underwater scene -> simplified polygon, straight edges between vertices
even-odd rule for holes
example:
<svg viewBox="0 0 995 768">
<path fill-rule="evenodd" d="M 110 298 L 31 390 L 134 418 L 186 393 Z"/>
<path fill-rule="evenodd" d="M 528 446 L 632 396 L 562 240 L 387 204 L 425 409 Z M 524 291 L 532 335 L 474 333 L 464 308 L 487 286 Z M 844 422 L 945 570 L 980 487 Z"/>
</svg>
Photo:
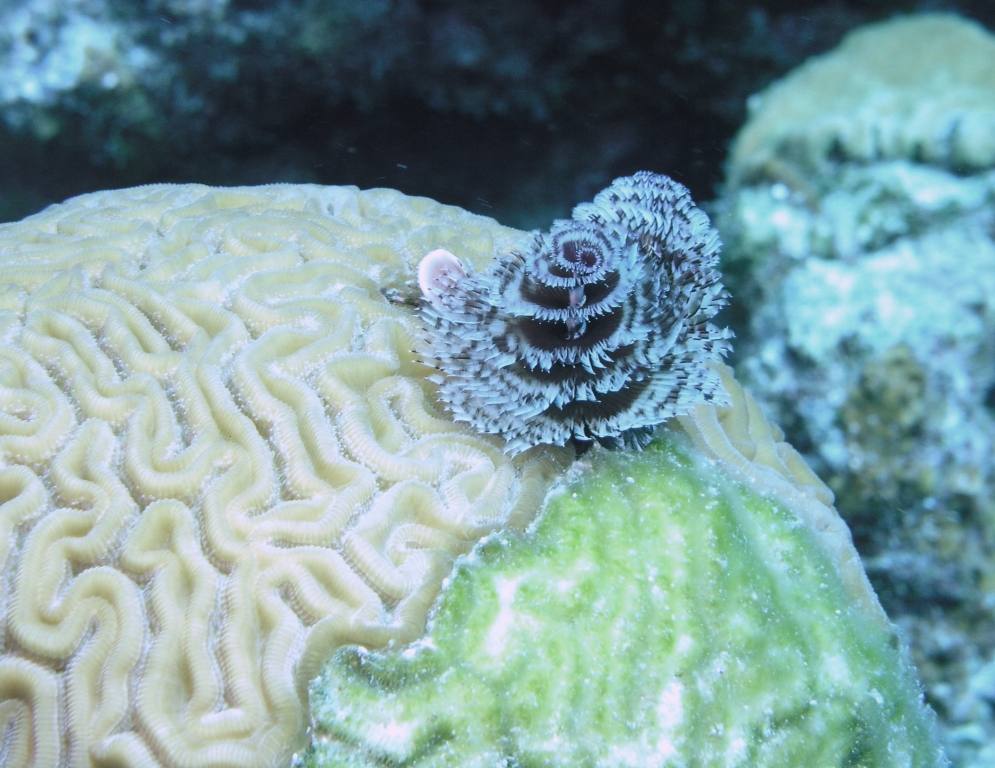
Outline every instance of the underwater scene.
<svg viewBox="0 0 995 768">
<path fill-rule="evenodd" d="M 995 768 L 995 4 L 989 0 L 504 0 L 0 0 L 0 767 L 317 768 Z"/>
</svg>

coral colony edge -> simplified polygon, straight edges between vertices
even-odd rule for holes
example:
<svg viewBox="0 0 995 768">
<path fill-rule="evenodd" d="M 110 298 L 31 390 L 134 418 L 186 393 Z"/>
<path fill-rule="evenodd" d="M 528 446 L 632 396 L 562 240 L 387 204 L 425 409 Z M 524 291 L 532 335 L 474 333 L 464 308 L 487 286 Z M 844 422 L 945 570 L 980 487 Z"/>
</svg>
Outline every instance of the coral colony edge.
<svg viewBox="0 0 995 768">
<path fill-rule="evenodd" d="M 523 233 L 455 208 L 390 190 L 289 184 L 244 188 L 161 185 L 81 195 L 0 231 L 0 766 L 381 766 L 611 765 L 616 766 L 943 766 L 913 672 L 869 584 L 831 496 L 720 362 L 730 335 L 709 322 L 725 299 L 717 270 L 718 238 L 681 186 L 661 176 L 641 173 L 618 180 L 547 233 Z"/>
</svg>

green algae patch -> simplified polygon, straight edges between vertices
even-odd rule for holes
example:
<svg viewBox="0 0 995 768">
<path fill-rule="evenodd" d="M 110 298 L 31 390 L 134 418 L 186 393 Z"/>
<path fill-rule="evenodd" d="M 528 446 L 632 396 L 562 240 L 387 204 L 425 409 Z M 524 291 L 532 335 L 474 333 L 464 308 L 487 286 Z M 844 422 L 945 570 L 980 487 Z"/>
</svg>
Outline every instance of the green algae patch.
<svg viewBox="0 0 995 768">
<path fill-rule="evenodd" d="M 553 766 L 785 766 L 932 766 L 946 764 L 934 739 L 931 714 L 923 705 L 912 671 L 889 628 L 854 602 L 816 535 L 790 510 L 745 488 L 682 436 L 668 432 L 639 454 L 595 451 L 551 499 L 543 516 L 530 533 L 495 535 L 483 542 L 454 572 L 424 639 L 404 648 L 375 651 L 354 647 L 341 648 L 310 687 L 314 739 L 303 763 L 312 766 L 427 766 L 470 768 Z"/>
</svg>

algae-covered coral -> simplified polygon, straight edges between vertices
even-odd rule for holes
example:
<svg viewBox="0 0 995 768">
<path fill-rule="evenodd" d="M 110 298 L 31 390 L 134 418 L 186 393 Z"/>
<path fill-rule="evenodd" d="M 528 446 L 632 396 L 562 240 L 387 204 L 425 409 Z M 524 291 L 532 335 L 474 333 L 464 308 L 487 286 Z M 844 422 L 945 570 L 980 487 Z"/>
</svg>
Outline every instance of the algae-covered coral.
<svg viewBox="0 0 995 768">
<path fill-rule="evenodd" d="M 423 631 L 425 615 L 455 557 L 497 526 L 525 524 L 536 511 L 564 453 L 545 448 L 508 459 L 499 440 L 485 440 L 434 411 L 427 369 L 412 359 L 418 317 L 402 300 L 419 257 L 436 245 L 478 264 L 511 247 L 521 234 L 454 208 L 387 190 L 302 186 L 223 189 L 164 185 L 85 195 L 0 230 L 0 761 L 3 765 L 270 766 L 285 762 L 304 736 L 306 681 L 334 649 L 346 641 L 377 645 L 414 639 Z"/>
<path fill-rule="evenodd" d="M 343 648 L 311 687 L 316 736 L 304 765 L 325 766 L 667 766 L 936 766 L 945 764 L 909 667 L 861 571 L 845 528 L 827 503 L 832 498 L 724 370 L 735 403 L 729 409 L 701 403 L 684 421 L 687 431 L 666 430 L 645 453 L 591 455 L 572 482 L 551 499 L 535 530 L 527 538 L 495 534 L 458 569 L 424 640 L 394 651 Z"/>
<path fill-rule="evenodd" d="M 428 703 L 457 716 L 412 720 L 408 733 L 383 717 L 392 700 L 363 689 L 354 674 L 346 700 L 317 688 L 318 750 L 353 748 L 387 739 L 397 759 L 436 760 L 464 749 L 468 732 L 482 760 L 532 751 L 563 761 L 608 753 L 612 764 L 697 760 L 831 760 L 841 755 L 866 765 L 941 764 L 916 688 L 827 492 L 723 369 L 717 369 L 734 404 L 726 410 L 701 402 L 681 419 L 688 438 L 671 438 L 646 455 L 596 462 L 587 491 L 560 496 L 534 539 L 499 552 L 533 518 L 569 451 L 546 447 L 508 457 L 499 438 L 483 438 L 435 411 L 430 373 L 411 352 L 421 325 L 408 302 L 419 257 L 441 246 L 475 267 L 520 245 L 522 234 L 463 211 L 387 190 L 300 186 L 222 189 L 165 185 L 87 195 L 0 230 L 0 555 L 3 559 L 0 719 L 3 765 L 266 766 L 284 764 L 305 739 L 307 681 L 330 655 L 348 643 L 374 649 L 415 641 L 456 557 L 490 532 L 502 589 L 463 598 L 490 612 L 517 609 L 519 596 L 545 595 L 546 633 L 532 647 L 542 662 L 511 680 L 520 628 L 471 622 L 447 641 L 433 634 L 401 655 L 420 673 L 424 649 L 436 643 L 437 681 L 472 679 L 440 671 L 465 654 L 484 654 L 499 675 L 466 691 L 443 689 Z M 591 573 L 589 543 L 621 565 Z M 555 705 L 560 696 L 576 705 L 559 727 Z M 513 703 L 522 726 L 501 719 Z M 615 730 L 612 706 L 628 718 Z"/>
</svg>

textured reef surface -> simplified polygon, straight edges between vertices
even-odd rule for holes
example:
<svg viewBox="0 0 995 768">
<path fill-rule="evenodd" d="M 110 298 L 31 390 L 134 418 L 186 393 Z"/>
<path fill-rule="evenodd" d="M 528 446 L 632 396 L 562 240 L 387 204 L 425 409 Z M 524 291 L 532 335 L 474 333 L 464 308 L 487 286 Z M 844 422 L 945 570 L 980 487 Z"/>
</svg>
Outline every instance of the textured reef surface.
<svg viewBox="0 0 995 768">
<path fill-rule="evenodd" d="M 765 421 L 749 397 L 722 371 L 734 403 L 726 408 L 701 404 L 642 453 L 593 451 L 574 467 L 573 478 L 552 496 L 542 517 L 528 535 L 494 534 L 458 565 L 424 638 L 406 647 L 380 651 L 352 647 L 340 650 L 311 687 L 315 745 L 300 761 L 308 767 L 355 766 L 601 766 L 660 767 L 944 766 L 932 732 L 932 714 L 923 707 L 912 671 L 861 572 L 846 530 L 827 503 L 832 497 Z"/>
<path fill-rule="evenodd" d="M 349 641 L 373 646 L 416 639 L 453 559 L 494 529 L 525 526 L 538 511 L 549 483 L 573 452 L 547 447 L 509 458 L 500 445 L 446 419 L 432 406 L 430 372 L 411 353 L 421 325 L 412 306 L 387 298 L 408 291 L 420 256 L 440 243 L 478 265 L 511 247 L 522 234 L 452 207 L 386 190 L 282 185 L 239 189 L 163 185 L 85 195 L 0 230 L 0 765 L 230 766 L 263 768 L 284 764 L 305 738 L 307 682 L 333 650 Z"/>
<path fill-rule="evenodd" d="M 442 247 L 474 272 L 520 251 L 530 236 L 465 211 L 389 190 L 280 185 L 252 188 L 157 185 L 82 196 L 0 229 L 0 722 L 3 766 L 111 763 L 132 766 L 278 766 L 308 745 L 309 683 L 335 652 L 351 645 L 309 690 L 315 713 L 313 760 L 424 760 L 526 755 L 618 765 L 680 764 L 684 758 L 735 765 L 784 764 L 943 765 L 914 676 L 866 577 L 831 495 L 721 365 L 709 369 L 731 403 L 692 402 L 657 446 L 639 456 L 592 454 L 573 490 L 561 491 L 537 531 L 523 536 L 574 452 L 544 445 L 511 456 L 502 441 L 455 422 L 436 405 L 435 372 L 412 351 L 423 331 L 416 278 L 421 257 Z M 446 582 L 453 586 L 430 635 L 424 639 L 427 613 Z M 472 567 L 451 577 L 454 561 L 488 536 Z M 425 707 L 449 712 L 442 727 Z"/>
<path fill-rule="evenodd" d="M 976 24 L 946 14 L 897 19 L 853 33 L 837 50 L 813 60 L 756 97 L 754 114 L 731 147 L 728 192 L 713 212 L 726 244 L 722 269 L 747 322 L 738 329 L 737 368 L 765 408 L 833 490 L 885 606 L 910 641 L 930 699 L 945 725 L 951 757 L 957 765 L 990 766 L 995 760 L 995 643 L 991 632 L 995 586 L 995 264 L 995 37 Z"/>
</svg>

